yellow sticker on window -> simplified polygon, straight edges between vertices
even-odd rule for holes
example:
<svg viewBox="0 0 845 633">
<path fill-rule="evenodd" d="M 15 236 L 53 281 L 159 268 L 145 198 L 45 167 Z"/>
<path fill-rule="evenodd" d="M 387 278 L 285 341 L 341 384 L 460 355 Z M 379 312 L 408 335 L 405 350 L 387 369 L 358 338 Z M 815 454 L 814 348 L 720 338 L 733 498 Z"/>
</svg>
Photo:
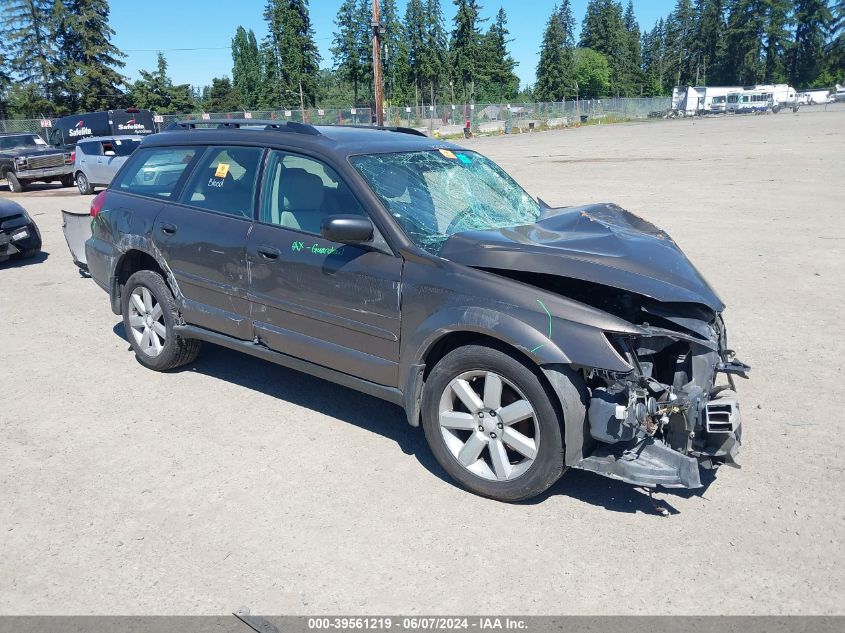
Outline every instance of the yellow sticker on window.
<svg viewBox="0 0 845 633">
<path fill-rule="evenodd" d="M 444 149 L 440 149 L 439 152 L 445 157 L 449 159 L 456 159 L 456 155 L 452 152 L 450 150 Z"/>
<path fill-rule="evenodd" d="M 216 178 L 225 178 L 228 174 L 230 168 L 229 164 L 223 163 L 219 163 L 216 170 L 215 175 Z"/>
</svg>

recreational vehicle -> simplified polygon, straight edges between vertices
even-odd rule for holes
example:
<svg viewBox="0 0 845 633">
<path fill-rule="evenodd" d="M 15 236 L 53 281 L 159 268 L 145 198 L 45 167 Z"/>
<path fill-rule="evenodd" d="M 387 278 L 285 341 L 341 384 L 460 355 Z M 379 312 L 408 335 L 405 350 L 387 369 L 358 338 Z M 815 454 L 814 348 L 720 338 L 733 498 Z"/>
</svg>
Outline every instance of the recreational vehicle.
<svg viewBox="0 0 845 633">
<path fill-rule="evenodd" d="M 767 112 L 773 108 L 774 103 L 772 95 L 773 94 L 757 90 L 745 90 L 738 92 L 733 92 L 727 95 L 726 112 L 738 114 Z"/>
</svg>

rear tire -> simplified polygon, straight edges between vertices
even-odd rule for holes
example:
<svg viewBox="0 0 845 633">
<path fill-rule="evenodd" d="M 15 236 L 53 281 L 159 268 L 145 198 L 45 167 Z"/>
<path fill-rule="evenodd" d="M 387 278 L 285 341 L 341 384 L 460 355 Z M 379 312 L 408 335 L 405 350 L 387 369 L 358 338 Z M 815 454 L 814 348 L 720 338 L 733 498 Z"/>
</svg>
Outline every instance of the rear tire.
<svg viewBox="0 0 845 633">
<path fill-rule="evenodd" d="M 179 337 L 173 329 L 177 322 L 178 312 L 174 297 L 164 280 L 159 274 L 148 270 L 143 270 L 135 273 L 129 278 L 123 290 L 121 299 L 123 320 L 126 335 L 139 362 L 146 367 L 158 371 L 166 371 L 192 362 L 198 355 L 201 345 L 201 341 Z"/>
<path fill-rule="evenodd" d="M 9 187 L 10 191 L 15 193 L 19 193 L 23 192 L 24 188 L 24 184 L 19 180 L 14 172 L 7 172 L 5 176 Z"/>
<path fill-rule="evenodd" d="M 74 186 L 75 182 L 74 177 L 71 173 L 60 178 L 60 182 L 62 186 L 66 188 L 69 187 Z"/>
<path fill-rule="evenodd" d="M 462 487 L 481 496 L 508 502 L 528 499 L 545 491 L 560 478 L 564 470 L 564 456 L 561 421 L 554 401 L 555 397 L 535 367 L 494 345 L 478 344 L 461 347 L 444 356 L 433 368 L 425 384 L 422 403 L 422 422 L 427 440 L 437 461 Z M 467 400 L 475 403 L 475 408 L 466 404 Z"/>
<path fill-rule="evenodd" d="M 76 185 L 80 194 L 83 195 L 90 195 L 94 193 L 94 189 L 83 172 L 77 172 L 76 177 Z"/>
</svg>

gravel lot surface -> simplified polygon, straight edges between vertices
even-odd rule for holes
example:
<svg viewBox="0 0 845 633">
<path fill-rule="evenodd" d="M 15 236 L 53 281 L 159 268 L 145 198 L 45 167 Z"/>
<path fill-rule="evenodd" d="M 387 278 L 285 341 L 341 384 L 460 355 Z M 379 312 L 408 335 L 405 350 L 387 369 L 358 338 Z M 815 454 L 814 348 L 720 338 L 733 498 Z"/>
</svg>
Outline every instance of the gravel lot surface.
<svg viewBox="0 0 845 633">
<path fill-rule="evenodd" d="M 704 490 L 655 495 L 671 514 L 659 517 L 644 491 L 591 474 L 570 471 L 545 495 L 527 504 L 507 505 L 475 497 L 453 486 L 432 459 L 420 430 L 409 428 L 399 408 L 340 387 L 220 348 L 207 345 L 196 363 L 176 373 L 157 374 L 136 363 L 103 291 L 75 271 L 62 236 L 60 208 L 85 210 L 91 199 L 48 185 L 12 197 L 25 205 L 42 229 L 45 254 L 34 262 L 0 264 L 0 614 L 223 614 L 244 605 L 264 614 L 510 613 L 527 614 L 844 614 L 845 540 L 843 405 L 845 368 L 845 107 L 761 116 L 651 122 L 468 140 L 466 145 L 495 159 L 533 193 L 558 206 L 612 200 L 667 229 L 722 295 L 732 348 L 754 368 L 751 381 L 739 383 L 745 421 L 740 470 L 723 468 Z"/>
</svg>

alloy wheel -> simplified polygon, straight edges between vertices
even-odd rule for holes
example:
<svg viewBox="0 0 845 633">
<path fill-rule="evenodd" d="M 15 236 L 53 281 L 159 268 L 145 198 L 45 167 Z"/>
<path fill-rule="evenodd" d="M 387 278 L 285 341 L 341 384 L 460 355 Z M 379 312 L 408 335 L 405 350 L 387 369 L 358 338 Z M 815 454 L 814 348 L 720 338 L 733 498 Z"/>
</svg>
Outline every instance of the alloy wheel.
<svg viewBox="0 0 845 633">
<path fill-rule="evenodd" d="M 131 333 L 142 352 L 148 356 L 155 357 L 162 353 L 166 339 L 166 326 L 162 307 L 150 290 L 143 286 L 138 286 L 131 292 L 129 304 L 129 321 Z"/>
<path fill-rule="evenodd" d="M 531 466 L 538 453 L 540 438 L 540 430 L 536 412 L 530 402 L 511 381 L 492 371 L 475 370 L 461 373 L 449 383 L 440 398 L 438 419 L 443 439 L 452 456 L 465 468 L 477 476 L 490 480 L 505 481 L 514 479 L 525 473 Z"/>
</svg>

